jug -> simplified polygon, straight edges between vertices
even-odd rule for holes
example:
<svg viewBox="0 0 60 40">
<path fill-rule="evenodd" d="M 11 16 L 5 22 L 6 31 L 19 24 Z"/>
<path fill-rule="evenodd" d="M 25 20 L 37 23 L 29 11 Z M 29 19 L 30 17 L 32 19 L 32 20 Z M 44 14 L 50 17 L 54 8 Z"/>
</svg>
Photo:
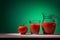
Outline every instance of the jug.
<svg viewBox="0 0 60 40">
<path fill-rule="evenodd" d="M 55 29 L 56 27 L 56 23 L 54 18 L 57 18 L 59 21 L 59 18 L 57 16 L 53 15 L 49 15 L 47 16 L 43 14 L 45 13 L 42 13 L 43 17 L 42 24 L 42 29 L 44 34 L 54 34 Z M 59 25 L 59 22 L 58 23 Z"/>
</svg>

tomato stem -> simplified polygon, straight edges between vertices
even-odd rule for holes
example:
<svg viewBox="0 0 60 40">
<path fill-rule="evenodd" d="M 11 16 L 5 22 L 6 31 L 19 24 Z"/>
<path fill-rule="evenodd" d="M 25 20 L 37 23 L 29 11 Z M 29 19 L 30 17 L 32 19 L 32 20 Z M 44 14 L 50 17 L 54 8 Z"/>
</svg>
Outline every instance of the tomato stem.
<svg viewBox="0 0 60 40">
<path fill-rule="evenodd" d="M 23 27 L 25 24 L 24 22 Z"/>
<path fill-rule="evenodd" d="M 28 22 L 31 23 L 31 21 Z"/>
</svg>

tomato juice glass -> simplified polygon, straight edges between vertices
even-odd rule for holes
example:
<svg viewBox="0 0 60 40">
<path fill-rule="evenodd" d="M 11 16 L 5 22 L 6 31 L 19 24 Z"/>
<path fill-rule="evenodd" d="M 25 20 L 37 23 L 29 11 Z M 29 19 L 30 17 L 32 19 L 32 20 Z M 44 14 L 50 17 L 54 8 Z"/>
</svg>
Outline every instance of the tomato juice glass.
<svg viewBox="0 0 60 40">
<path fill-rule="evenodd" d="M 38 20 L 31 20 L 33 21 L 29 21 L 30 25 L 30 30 L 31 34 L 39 34 L 40 26 L 40 21 Z"/>
</svg>

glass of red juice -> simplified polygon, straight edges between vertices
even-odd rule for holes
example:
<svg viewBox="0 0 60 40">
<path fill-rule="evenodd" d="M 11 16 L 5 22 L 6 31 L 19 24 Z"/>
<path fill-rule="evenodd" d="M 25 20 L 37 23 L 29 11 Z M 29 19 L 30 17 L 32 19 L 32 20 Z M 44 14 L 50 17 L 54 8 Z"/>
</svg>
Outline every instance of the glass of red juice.
<svg viewBox="0 0 60 40">
<path fill-rule="evenodd" d="M 30 30 L 31 34 L 39 34 L 40 26 L 40 21 L 38 20 L 31 20 L 33 21 L 29 21 L 30 25 Z"/>
</svg>

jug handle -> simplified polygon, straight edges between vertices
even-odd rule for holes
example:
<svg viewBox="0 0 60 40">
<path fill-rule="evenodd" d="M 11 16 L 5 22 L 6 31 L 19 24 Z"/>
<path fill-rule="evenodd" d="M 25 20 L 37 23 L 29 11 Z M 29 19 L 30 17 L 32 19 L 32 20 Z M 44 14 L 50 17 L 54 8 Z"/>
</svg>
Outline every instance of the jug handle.
<svg viewBox="0 0 60 40">
<path fill-rule="evenodd" d="M 58 16 L 54 15 L 50 15 L 52 16 L 52 19 L 54 19 L 54 17 L 58 19 L 58 24 L 60 24 L 59 20 L 60 20 Z"/>
</svg>

